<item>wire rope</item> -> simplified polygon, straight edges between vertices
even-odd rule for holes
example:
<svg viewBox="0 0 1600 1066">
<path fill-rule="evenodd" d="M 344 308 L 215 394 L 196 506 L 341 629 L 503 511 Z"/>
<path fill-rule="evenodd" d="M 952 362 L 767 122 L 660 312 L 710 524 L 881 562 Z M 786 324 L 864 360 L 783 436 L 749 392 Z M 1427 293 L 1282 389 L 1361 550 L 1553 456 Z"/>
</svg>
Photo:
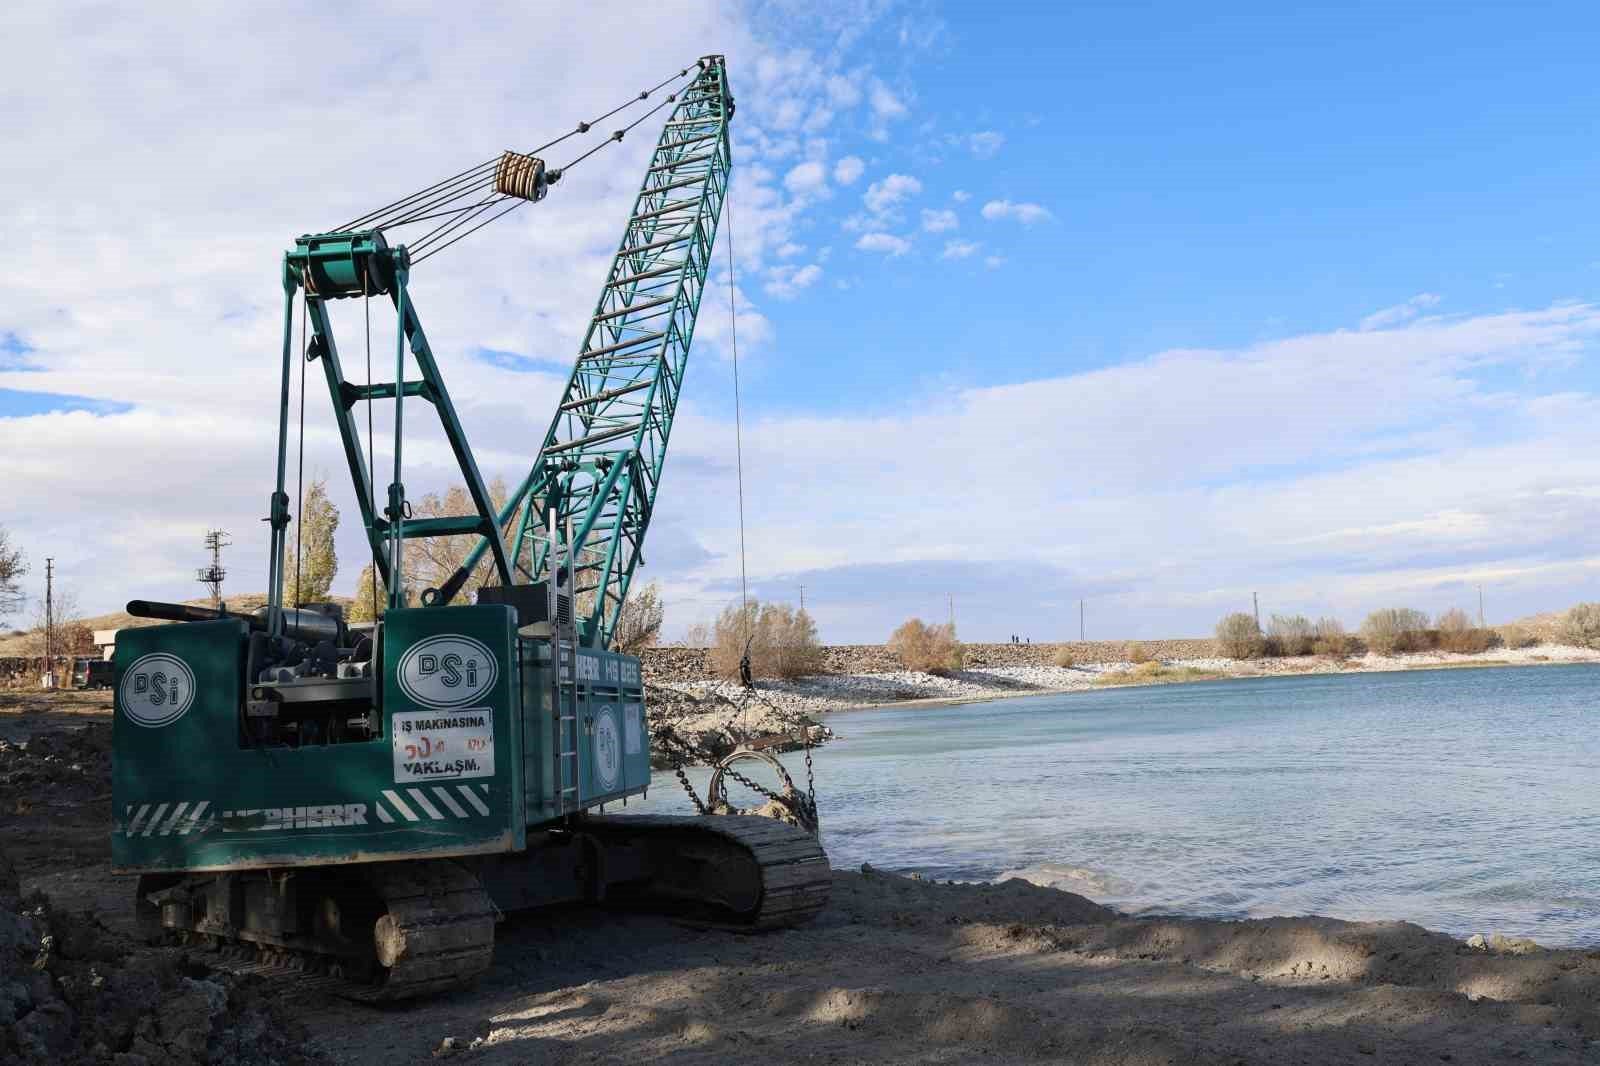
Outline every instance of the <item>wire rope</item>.
<svg viewBox="0 0 1600 1066">
<path fill-rule="evenodd" d="M 344 231 L 360 227 L 380 229 L 398 227 L 445 216 L 466 214 L 468 219 L 477 217 L 487 207 L 507 197 L 481 197 L 484 188 L 493 189 L 498 156 L 460 172 L 354 219 L 339 228 Z M 571 130 L 530 150 L 527 154 L 537 154 L 578 135 L 587 133 L 597 125 L 637 104 L 698 68 L 698 64 L 685 67 L 592 120 L 581 122 Z M 620 140 L 624 134 L 677 98 L 675 92 L 665 101 L 594 148 L 574 159 L 564 170 L 587 158 L 604 145 Z M 436 231 L 427 235 L 438 240 L 459 227 L 452 224 L 443 234 Z M 486 221 L 492 221 L 508 212 L 502 210 Z M 473 201 L 457 207 L 459 201 Z M 466 231 L 474 233 L 481 225 Z M 435 250 L 440 250 L 453 240 Z"/>
<path fill-rule="evenodd" d="M 365 325 L 365 348 L 367 387 L 368 455 L 368 510 L 370 515 L 376 515 L 375 488 L 375 445 L 372 386 L 372 355 L 370 309 L 370 279 L 365 267 L 363 273 L 363 305 Z M 374 554 L 368 585 L 371 604 L 373 626 L 376 627 L 378 618 L 376 554 Z"/>
<path fill-rule="evenodd" d="M 741 619 L 746 631 L 745 647 L 740 664 L 740 677 L 747 691 L 754 688 L 748 655 L 755 636 L 748 594 L 742 452 L 742 422 L 737 343 L 737 303 L 731 182 L 725 202 L 727 229 L 730 344 L 732 359 L 735 409 L 736 473 L 740 565 Z M 747 698 L 742 705 L 744 735 L 749 736 L 749 702 Z"/>
<path fill-rule="evenodd" d="M 302 571 L 301 561 L 302 557 L 304 508 L 305 500 L 303 479 L 304 465 L 306 367 L 308 347 L 307 310 L 310 298 L 303 296 L 301 328 L 302 338 L 302 356 L 300 368 L 300 388 L 298 446 L 296 548 L 295 609 L 300 608 L 303 598 Z"/>
</svg>

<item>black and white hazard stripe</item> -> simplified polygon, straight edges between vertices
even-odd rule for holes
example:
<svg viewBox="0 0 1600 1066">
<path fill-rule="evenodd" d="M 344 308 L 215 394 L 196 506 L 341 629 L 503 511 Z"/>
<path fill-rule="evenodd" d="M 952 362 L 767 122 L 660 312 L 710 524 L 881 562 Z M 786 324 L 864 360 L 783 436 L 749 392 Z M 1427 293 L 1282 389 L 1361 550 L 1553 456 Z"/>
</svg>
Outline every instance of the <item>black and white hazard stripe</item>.
<svg viewBox="0 0 1600 1066">
<path fill-rule="evenodd" d="M 490 790 L 488 784 L 472 785 L 412 787 L 382 790 L 380 801 L 374 804 L 374 814 L 383 823 L 395 823 L 396 816 L 408 822 L 427 820 L 447 821 L 453 818 L 465 819 L 477 816 L 488 816 L 491 812 L 484 800 Z"/>
<path fill-rule="evenodd" d="M 128 837 L 138 836 L 149 837 L 153 835 L 166 836 L 173 834 L 187 835 L 202 823 L 209 801 L 203 800 L 192 804 L 186 801 L 175 804 L 168 803 L 135 805 L 127 804 L 125 810 L 126 823 L 124 831 Z"/>
</svg>

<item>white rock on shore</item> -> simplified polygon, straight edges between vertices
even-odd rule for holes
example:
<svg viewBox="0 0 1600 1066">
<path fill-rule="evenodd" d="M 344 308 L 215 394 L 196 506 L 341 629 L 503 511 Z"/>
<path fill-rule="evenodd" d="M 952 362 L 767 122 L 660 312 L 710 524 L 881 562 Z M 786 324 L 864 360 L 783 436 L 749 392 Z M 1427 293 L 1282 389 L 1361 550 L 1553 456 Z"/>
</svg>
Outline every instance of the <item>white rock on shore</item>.
<svg viewBox="0 0 1600 1066">
<path fill-rule="evenodd" d="M 918 701 L 972 702 L 1022 695 L 1091 689 L 1102 675 L 1135 670 L 1133 663 L 1083 663 L 1069 668 L 1053 666 L 999 666 L 941 676 L 905 671 L 822 675 L 792 680 L 763 680 L 758 683 L 759 695 L 778 709 L 779 715 L 753 701 L 751 731 L 783 732 L 783 715 L 815 716 L 845 710 Z M 1600 662 L 1600 650 L 1566 646 L 1542 645 L 1523 649 L 1493 649 L 1480 655 L 1428 652 L 1384 656 L 1372 654 L 1342 660 L 1315 656 L 1245 660 L 1199 658 L 1164 661 L 1159 665 L 1237 677 L 1406 670 L 1468 665 L 1520 665 Z M 729 706 L 740 701 L 742 689 L 735 682 L 711 680 L 651 684 L 652 715 L 727 719 Z"/>
</svg>

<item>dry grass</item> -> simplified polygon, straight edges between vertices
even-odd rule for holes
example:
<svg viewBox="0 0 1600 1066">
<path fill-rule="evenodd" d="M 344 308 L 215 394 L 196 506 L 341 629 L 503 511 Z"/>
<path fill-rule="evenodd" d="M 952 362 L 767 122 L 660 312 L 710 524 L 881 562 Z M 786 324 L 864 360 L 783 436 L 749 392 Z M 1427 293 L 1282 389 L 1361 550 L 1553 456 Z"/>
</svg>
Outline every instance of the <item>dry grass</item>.
<svg viewBox="0 0 1600 1066">
<path fill-rule="evenodd" d="M 1220 672 L 1185 666 L 1167 666 L 1158 662 L 1144 662 L 1128 670 L 1107 671 L 1095 678 L 1093 683 L 1098 686 L 1118 686 L 1175 683 L 1221 679 L 1230 676 Z"/>
</svg>

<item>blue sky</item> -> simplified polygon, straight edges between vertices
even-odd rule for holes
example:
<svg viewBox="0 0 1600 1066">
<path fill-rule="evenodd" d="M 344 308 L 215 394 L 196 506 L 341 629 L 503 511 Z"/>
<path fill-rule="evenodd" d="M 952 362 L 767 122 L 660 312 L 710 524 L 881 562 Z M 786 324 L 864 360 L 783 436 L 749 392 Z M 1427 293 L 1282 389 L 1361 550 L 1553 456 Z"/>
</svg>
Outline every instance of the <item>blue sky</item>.
<svg viewBox="0 0 1600 1066">
<path fill-rule="evenodd" d="M 1434 611 L 1475 602 L 1479 582 L 1497 619 L 1599 598 L 1600 412 L 1593 395 L 1600 253 L 1591 201 L 1599 171 L 1591 49 L 1600 15 L 1588 5 L 1175 5 L 699 4 L 685 1 L 595 13 L 557 5 L 487 4 L 466 25 L 444 13 L 288 4 L 197 14 L 131 10 L 89 19 L 70 5 L 24 4 L 0 62 L 2 230 L 26 235 L 33 254 L 0 265 L 0 518 L 35 559 L 52 552 L 85 609 L 105 610 L 132 596 L 187 598 L 206 526 L 230 528 L 237 588 L 254 591 L 265 577 L 261 514 L 271 478 L 278 255 L 288 241 L 509 145 L 534 143 L 705 51 L 725 51 L 738 106 L 732 215 L 737 283 L 723 267 L 725 223 L 642 577 L 662 582 L 670 635 L 715 615 L 738 589 L 728 299 L 738 302 L 751 581 L 762 596 L 808 600 L 827 640 L 878 640 L 909 613 L 942 617 L 953 594 L 964 637 L 1068 636 L 1083 596 L 1098 636 L 1197 634 L 1260 591 L 1264 608 L 1343 618 L 1399 602 Z M 632 137 L 605 166 L 580 170 L 548 200 L 429 263 L 415 293 L 485 471 L 516 482 L 549 416 L 650 145 Z M 307 463 L 347 496 L 336 439 L 313 394 Z M 407 437 L 412 495 L 449 487 L 440 441 Z M 361 566 L 353 499 L 344 499 L 341 584 Z M 327 45 L 286 85 L 280 62 L 313 38 Z M 86 76 L 59 88 L 50 74 L 64 60 Z M 259 48 L 218 48 L 246 32 Z"/>
<path fill-rule="evenodd" d="M 891 171 L 916 176 L 923 186 L 895 233 L 917 239 L 915 251 L 891 260 L 851 249 L 828 225 L 861 208 L 857 196 L 838 195 L 800 239 L 835 249 L 826 273 L 851 287 L 829 291 L 826 317 L 806 303 L 771 307 L 787 357 L 762 368 L 774 402 L 830 405 L 842 395 L 870 405 L 931 377 L 984 385 L 1106 365 L 1175 347 L 1233 347 L 1275 337 L 1340 328 L 1421 292 L 1439 294 L 1438 311 L 1456 314 L 1592 297 L 1600 274 L 1600 230 L 1590 203 L 1600 156 L 1600 93 L 1590 48 L 1600 19 L 1592 6 L 1438 5 L 1348 4 L 1310 12 L 1301 5 L 1035 5 L 938 10 L 943 26 L 928 57 L 908 66 L 915 97 L 888 145 L 861 138 L 843 145 L 871 161 L 860 185 Z M 983 221 L 978 208 L 992 200 L 1039 203 L 1053 216 L 1034 225 Z M 942 235 L 915 232 L 920 209 L 955 209 L 960 227 Z M 955 268 L 933 255 L 949 238 L 982 242 L 982 250 Z M 987 158 L 947 141 L 997 133 L 1004 143 Z M 884 51 L 899 29 L 891 24 L 876 38 Z M 1005 258 L 1004 269 L 985 269 L 988 254 Z M 836 342 L 843 322 L 856 344 Z"/>
</svg>

